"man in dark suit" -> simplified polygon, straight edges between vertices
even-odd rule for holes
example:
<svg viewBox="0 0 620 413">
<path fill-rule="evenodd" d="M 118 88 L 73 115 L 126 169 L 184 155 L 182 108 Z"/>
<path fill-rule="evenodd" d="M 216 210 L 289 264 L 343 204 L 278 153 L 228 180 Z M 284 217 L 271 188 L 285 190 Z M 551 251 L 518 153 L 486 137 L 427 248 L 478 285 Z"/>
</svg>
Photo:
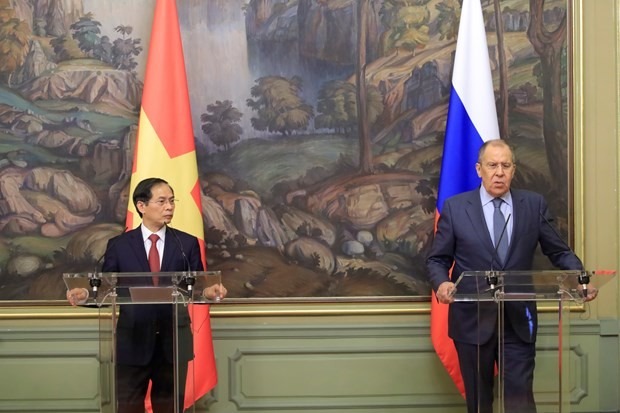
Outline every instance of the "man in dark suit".
<svg viewBox="0 0 620 413">
<path fill-rule="evenodd" d="M 151 398 L 154 413 L 169 413 L 174 411 L 173 336 L 173 306 L 164 304 L 121 305 L 116 331 L 116 378 L 118 413 L 143 413 L 145 397 L 149 382 L 152 381 Z M 199 243 L 196 237 L 168 226 L 174 216 L 175 202 L 173 190 L 165 180 L 158 178 L 151 178 L 141 181 L 136 187 L 133 194 L 133 202 L 143 223 L 138 227 L 110 240 L 106 250 L 102 271 L 127 273 L 181 271 L 203 271 Z M 192 334 L 190 328 L 190 318 L 186 307 L 179 305 L 178 319 L 179 402 L 182 410 L 187 362 L 193 358 Z M 168 281 L 150 277 L 146 279 L 120 278 L 120 287 L 154 284 L 163 286 Z M 83 303 L 88 297 L 88 291 L 72 290 L 66 294 L 72 305 Z M 204 291 L 208 298 L 224 298 L 227 290 L 219 283 Z"/>
<path fill-rule="evenodd" d="M 582 270 L 583 264 L 545 219 L 548 215 L 547 204 L 541 195 L 529 191 L 510 189 L 516 166 L 513 152 L 506 142 L 498 139 L 486 142 L 480 149 L 476 169 L 483 184 L 477 189 L 454 196 L 445 201 L 431 249 L 427 258 L 428 276 L 440 302 L 449 304 L 454 301 L 455 282 L 463 271 L 480 271 L 492 269 L 509 271 L 520 270 L 531 270 L 536 248 L 540 244 L 542 251 L 556 268 Z M 468 413 L 492 413 L 494 368 L 499 356 L 497 345 L 497 306 L 491 302 L 481 304 L 458 302 L 450 306 L 448 320 L 449 337 L 454 341 L 465 386 Z M 533 393 L 533 377 L 535 362 L 535 345 L 537 326 L 537 314 L 535 301 L 523 302 L 509 302 L 505 303 L 504 330 L 504 389 L 505 411 L 509 413 L 534 413 L 536 409 Z M 494 231 L 495 203 L 506 218 L 497 237 Z M 473 279 L 459 284 L 459 292 L 475 292 L 477 288 Z M 503 259 L 498 256 L 498 243 L 507 242 L 507 252 Z M 593 288 L 588 295 L 588 301 L 597 295 Z"/>
</svg>

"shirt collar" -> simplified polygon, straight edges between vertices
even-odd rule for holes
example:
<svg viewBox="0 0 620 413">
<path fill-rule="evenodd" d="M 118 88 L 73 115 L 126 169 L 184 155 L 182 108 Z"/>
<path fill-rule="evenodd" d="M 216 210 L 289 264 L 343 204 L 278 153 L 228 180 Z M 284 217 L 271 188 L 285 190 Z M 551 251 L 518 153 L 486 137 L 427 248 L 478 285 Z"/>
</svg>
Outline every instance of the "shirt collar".
<svg viewBox="0 0 620 413">
<path fill-rule="evenodd" d="M 141 225 L 140 224 L 143 241 L 144 243 L 148 239 L 151 234 L 157 234 L 162 241 L 165 241 L 166 227 L 165 225 L 156 232 L 152 232 L 148 229 L 142 224 Z"/>
<path fill-rule="evenodd" d="M 481 184 L 480 189 L 480 191 L 479 189 L 482 206 L 484 206 L 491 202 L 496 198 L 492 196 L 484 189 L 484 188 Z M 512 199 L 511 192 L 509 191 L 500 197 L 507 205 L 512 206 Z"/>
</svg>

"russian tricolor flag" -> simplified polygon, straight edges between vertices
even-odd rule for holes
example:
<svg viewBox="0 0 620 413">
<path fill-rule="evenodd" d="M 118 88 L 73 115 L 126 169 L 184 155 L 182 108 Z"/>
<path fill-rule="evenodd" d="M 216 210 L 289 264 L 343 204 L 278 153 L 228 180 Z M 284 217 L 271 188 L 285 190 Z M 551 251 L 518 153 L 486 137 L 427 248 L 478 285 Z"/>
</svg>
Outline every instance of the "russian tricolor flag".
<svg viewBox="0 0 620 413">
<path fill-rule="evenodd" d="M 481 184 L 475 169 L 479 149 L 485 141 L 500 138 L 484 22 L 480 0 L 463 0 L 458 34 L 442 161 L 437 201 L 436 223 L 440 215 L 444 201 L 451 196 L 473 189 Z M 455 347 L 448 335 L 448 305 L 438 303 L 433 293 L 431 304 L 431 337 L 436 352 L 460 391 L 464 395 L 464 388 Z"/>
</svg>

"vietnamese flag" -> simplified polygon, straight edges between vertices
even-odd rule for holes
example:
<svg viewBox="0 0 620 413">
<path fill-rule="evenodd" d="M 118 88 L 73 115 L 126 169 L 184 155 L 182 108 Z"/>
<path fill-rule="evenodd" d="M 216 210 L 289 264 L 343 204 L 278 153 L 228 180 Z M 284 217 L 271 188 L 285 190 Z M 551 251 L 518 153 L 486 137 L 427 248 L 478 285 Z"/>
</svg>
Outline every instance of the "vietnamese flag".
<svg viewBox="0 0 620 413">
<path fill-rule="evenodd" d="M 141 180 L 151 177 L 161 177 L 170 183 L 179 201 L 175 209 L 174 227 L 197 237 L 202 247 L 204 264 L 204 236 L 199 182 L 195 146 L 181 36 L 175 0 L 157 0 L 148 54 L 138 132 L 136 142 L 130 188 L 130 194 Z M 185 408 L 190 406 L 218 383 L 210 328 L 209 305 L 194 305 L 190 310 L 193 334 L 195 359 L 189 364 L 185 397 Z M 127 216 L 127 228 L 135 228 L 140 220 L 130 199 Z M 151 403 L 147 394 L 147 407 Z"/>
<path fill-rule="evenodd" d="M 490 67 L 486 35 L 480 0 L 463 0 L 457 42 L 442 161 L 437 201 L 436 224 L 445 200 L 456 194 L 474 189 L 481 184 L 475 169 L 479 150 L 484 142 L 501 137 L 499 133 L 492 78 Z M 437 301 L 433 292 L 431 303 L 431 336 L 435 351 L 463 396 L 465 392 L 457 354 L 452 340 L 448 335 L 448 306 Z"/>
</svg>

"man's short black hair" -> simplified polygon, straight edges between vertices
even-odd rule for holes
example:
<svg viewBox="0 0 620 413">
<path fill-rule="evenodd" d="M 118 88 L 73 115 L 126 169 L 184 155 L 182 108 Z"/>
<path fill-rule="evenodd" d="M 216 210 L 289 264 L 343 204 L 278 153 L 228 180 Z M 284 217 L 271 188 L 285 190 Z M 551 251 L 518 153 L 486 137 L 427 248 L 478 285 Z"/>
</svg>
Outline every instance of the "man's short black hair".
<svg viewBox="0 0 620 413">
<path fill-rule="evenodd" d="M 134 206 L 140 217 L 142 218 L 142 214 L 139 210 L 137 206 L 137 202 L 142 202 L 147 203 L 152 197 L 152 188 L 160 184 L 166 184 L 172 189 L 168 183 L 168 182 L 163 179 L 159 178 L 147 178 L 138 183 L 133 193 L 133 200 Z"/>
</svg>

